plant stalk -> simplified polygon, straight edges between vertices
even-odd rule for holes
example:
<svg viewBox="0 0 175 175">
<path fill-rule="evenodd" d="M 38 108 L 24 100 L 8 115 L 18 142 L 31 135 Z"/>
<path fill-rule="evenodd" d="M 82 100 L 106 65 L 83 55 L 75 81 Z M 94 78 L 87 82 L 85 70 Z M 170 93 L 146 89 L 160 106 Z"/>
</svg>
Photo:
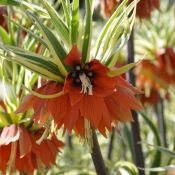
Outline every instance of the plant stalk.
<svg viewBox="0 0 175 175">
<path fill-rule="evenodd" d="M 142 149 L 142 145 L 140 144 L 141 140 L 140 133 L 140 129 L 138 117 L 137 113 L 134 111 L 132 111 L 132 114 L 134 122 L 131 123 L 132 132 L 133 148 L 133 156 L 135 163 L 137 167 L 144 168 L 144 159 Z M 135 61 L 134 54 L 135 56 L 134 49 L 134 29 L 131 34 L 130 38 L 127 45 L 127 54 L 128 64 L 131 63 L 133 63 Z M 130 70 L 128 74 L 128 78 L 130 83 L 134 86 L 135 86 L 135 76 L 132 70 Z M 143 170 L 139 169 L 139 175 L 145 175 L 145 172 Z"/>
<path fill-rule="evenodd" d="M 92 141 L 93 139 L 92 151 L 91 156 L 95 167 L 96 173 L 98 175 L 108 175 L 108 172 L 106 167 L 105 166 L 103 158 L 101 152 L 99 144 L 97 138 L 95 131 L 92 128 Z"/>
<path fill-rule="evenodd" d="M 164 105 L 163 100 L 160 96 L 160 102 L 155 108 L 155 113 L 157 117 L 158 121 L 159 129 L 160 134 L 163 146 L 167 148 L 168 147 L 166 133 L 166 126 L 164 112 Z"/>
<path fill-rule="evenodd" d="M 66 141 L 68 146 L 70 150 L 73 150 L 72 135 L 68 133 L 66 135 Z"/>
<path fill-rule="evenodd" d="M 108 160 L 111 160 L 112 153 L 114 141 L 115 133 L 115 129 L 113 128 L 110 138 L 108 145 L 107 152 L 107 156 L 106 156 Z"/>
</svg>

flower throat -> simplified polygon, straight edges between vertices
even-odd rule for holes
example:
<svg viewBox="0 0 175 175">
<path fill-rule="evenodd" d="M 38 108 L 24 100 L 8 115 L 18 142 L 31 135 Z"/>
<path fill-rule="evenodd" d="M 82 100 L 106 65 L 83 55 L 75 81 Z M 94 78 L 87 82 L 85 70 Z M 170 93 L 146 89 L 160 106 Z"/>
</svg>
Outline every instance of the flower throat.
<svg viewBox="0 0 175 175">
<path fill-rule="evenodd" d="M 83 67 L 79 64 L 74 67 L 74 71 L 71 74 L 71 76 L 74 80 L 74 84 L 79 86 L 80 84 L 82 88 L 81 90 L 81 94 L 82 93 L 90 95 L 93 95 L 93 85 L 91 83 L 90 79 L 93 78 L 94 74 L 94 72 L 90 70 L 90 66 L 89 64 L 85 64 Z"/>
</svg>

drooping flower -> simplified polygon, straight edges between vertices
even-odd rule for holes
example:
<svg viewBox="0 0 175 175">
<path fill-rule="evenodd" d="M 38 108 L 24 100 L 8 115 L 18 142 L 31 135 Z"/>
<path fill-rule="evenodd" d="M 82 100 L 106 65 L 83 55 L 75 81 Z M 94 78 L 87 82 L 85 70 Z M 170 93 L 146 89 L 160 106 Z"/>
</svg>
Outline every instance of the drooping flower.
<svg viewBox="0 0 175 175">
<path fill-rule="evenodd" d="M 41 136 L 43 132 L 43 130 L 32 131 L 28 131 L 24 126 L 20 125 L 12 124 L 12 125 L 4 127 L 2 131 L 0 133 L 0 170 L 5 174 L 7 170 L 11 173 L 13 173 L 16 169 L 17 171 L 26 173 L 33 174 L 34 170 L 39 168 L 41 163 L 47 167 L 51 167 L 50 166 L 55 163 L 56 155 L 59 150 L 63 145 L 63 143 L 57 139 L 55 135 L 52 136 L 51 139 L 45 139 L 39 146 L 36 142 Z"/>
<path fill-rule="evenodd" d="M 159 9 L 160 5 L 160 1 L 158 0 L 140 0 L 137 5 L 136 11 L 136 15 L 140 18 L 150 18 L 151 16 L 151 12 L 155 9 Z M 120 2 L 121 4 L 122 0 L 102 0 L 101 3 L 101 8 L 106 17 L 110 17 L 119 4 Z M 134 0 L 129 0 L 129 4 L 130 3 Z"/>
<path fill-rule="evenodd" d="M 155 105 L 159 103 L 160 101 L 160 90 L 163 89 L 165 90 L 165 97 L 168 101 L 169 99 L 169 94 L 167 90 L 167 86 L 169 85 L 167 81 L 167 75 L 165 71 L 161 68 L 160 69 L 159 61 L 153 61 L 146 59 L 145 59 L 137 65 L 135 71 L 136 75 L 136 79 L 137 87 L 143 91 L 146 92 L 140 96 L 140 99 L 143 104 L 147 105 L 147 104 L 151 105 Z M 162 71 L 165 72 L 162 75 Z"/>
<path fill-rule="evenodd" d="M 116 8 L 118 3 L 120 2 L 117 0 L 101 0 L 101 9 L 104 14 L 103 15 L 103 16 L 110 17 Z"/>
<path fill-rule="evenodd" d="M 7 12 L 6 7 L 0 7 L 0 26 L 1 26 L 7 30 L 7 22 L 4 16 L 6 13 L 7 15 Z"/>
<path fill-rule="evenodd" d="M 140 18 L 150 18 L 151 16 L 151 12 L 155 9 L 159 9 L 160 3 L 160 1 L 158 0 L 140 0 L 138 3 L 136 11 L 136 15 Z M 134 0 L 130 0 L 130 2 L 132 1 Z"/>
<path fill-rule="evenodd" d="M 161 76 L 163 80 L 170 84 L 175 84 L 175 53 L 173 49 L 174 48 L 170 48 L 162 49 L 164 48 L 160 49 L 159 49 L 157 53 L 157 60 L 156 64 L 158 68 L 160 71 L 161 72 L 163 71 L 164 72 Z"/>
<path fill-rule="evenodd" d="M 18 112 L 23 112 L 27 110 L 32 107 L 34 110 L 34 116 L 35 120 L 44 123 L 48 118 L 51 115 L 58 125 L 59 126 L 64 125 L 64 129 L 70 132 L 74 129 L 80 136 L 84 137 L 85 133 L 85 122 L 89 121 L 91 125 L 94 129 L 98 129 L 105 137 L 106 133 L 106 129 L 111 131 L 112 125 L 121 122 L 126 122 L 132 120 L 131 110 L 137 110 L 141 109 L 141 106 L 135 97 L 135 95 L 141 92 L 128 83 L 120 76 L 110 77 L 108 74 L 110 70 L 105 66 L 98 61 L 99 60 L 94 59 L 87 63 L 83 63 L 81 59 L 81 54 L 75 45 L 70 52 L 63 61 L 68 66 L 70 71 L 65 80 L 64 85 L 61 85 L 55 82 L 49 82 L 44 86 L 36 90 L 38 93 L 47 95 L 48 94 L 59 93 L 63 88 L 64 93 L 60 96 L 52 99 L 42 99 L 33 95 L 30 95 L 23 100 L 23 102 L 17 111 Z"/>
</svg>

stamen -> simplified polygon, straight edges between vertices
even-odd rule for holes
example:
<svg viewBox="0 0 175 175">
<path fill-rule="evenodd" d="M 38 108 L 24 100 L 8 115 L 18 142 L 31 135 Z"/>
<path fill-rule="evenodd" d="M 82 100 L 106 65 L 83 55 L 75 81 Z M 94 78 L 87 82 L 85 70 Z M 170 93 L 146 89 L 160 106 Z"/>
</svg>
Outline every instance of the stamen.
<svg viewBox="0 0 175 175">
<path fill-rule="evenodd" d="M 89 72 L 86 74 L 90 77 L 93 77 L 93 72 L 89 71 L 91 72 Z"/>
<path fill-rule="evenodd" d="M 80 83 L 80 79 L 78 78 L 75 79 L 76 83 Z"/>
<path fill-rule="evenodd" d="M 40 145 L 42 141 L 46 139 L 48 136 L 51 129 L 51 127 L 52 117 L 50 117 L 46 123 L 45 126 L 45 130 L 42 135 L 36 142 L 39 146 Z"/>
<path fill-rule="evenodd" d="M 89 64 L 85 64 L 84 68 L 85 70 L 89 70 L 90 69 L 90 65 Z"/>
<path fill-rule="evenodd" d="M 72 78 L 76 78 L 77 77 L 77 73 L 76 72 L 72 72 L 72 75 L 71 73 Z"/>
<path fill-rule="evenodd" d="M 79 71 L 80 69 L 81 71 L 81 66 L 80 65 L 76 65 L 75 68 L 75 70 Z"/>
<path fill-rule="evenodd" d="M 92 87 L 93 89 L 93 87 L 91 83 L 89 78 L 83 73 L 84 74 L 79 75 L 80 81 L 81 79 L 82 87 L 81 93 L 85 93 L 83 94 L 88 93 L 88 95 L 93 95 Z"/>
</svg>

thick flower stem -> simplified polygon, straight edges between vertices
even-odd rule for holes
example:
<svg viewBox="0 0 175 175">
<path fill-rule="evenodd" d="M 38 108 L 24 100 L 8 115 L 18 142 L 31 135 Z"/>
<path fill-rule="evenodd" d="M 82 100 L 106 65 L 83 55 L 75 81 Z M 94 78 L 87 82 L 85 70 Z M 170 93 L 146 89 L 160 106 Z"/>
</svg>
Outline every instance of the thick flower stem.
<svg viewBox="0 0 175 175">
<path fill-rule="evenodd" d="M 155 108 L 155 113 L 157 117 L 158 120 L 159 130 L 161 136 L 162 142 L 164 147 L 168 147 L 167 143 L 166 132 L 166 127 L 164 112 L 164 105 L 163 100 L 160 96 L 160 102 Z"/>
<path fill-rule="evenodd" d="M 110 138 L 108 145 L 107 152 L 107 156 L 106 156 L 108 160 L 111 160 L 111 158 L 113 147 L 114 140 L 115 134 L 115 129 L 113 128 Z"/>
<path fill-rule="evenodd" d="M 70 150 L 73 150 L 72 135 L 68 133 L 67 133 L 66 137 L 66 141 L 68 146 Z"/>
<path fill-rule="evenodd" d="M 98 175 L 108 175 L 108 172 L 106 167 L 105 166 L 103 158 L 101 152 L 97 138 L 95 131 L 93 129 L 92 134 L 92 141 L 93 139 L 92 151 L 91 156 L 95 167 L 96 173 Z"/>
<path fill-rule="evenodd" d="M 164 105 L 163 100 L 161 97 L 160 108 L 159 125 L 162 138 L 164 147 L 168 147 L 166 135 L 166 126 L 165 122 L 164 109 Z"/>
<path fill-rule="evenodd" d="M 140 128 L 139 124 L 138 117 L 137 113 L 134 111 L 133 110 L 132 114 L 134 122 L 133 121 L 131 125 L 132 129 L 132 133 L 133 147 L 133 151 L 134 155 L 133 155 L 136 166 L 139 167 L 144 168 L 144 159 L 142 149 L 142 145 L 140 144 L 141 140 L 140 135 Z M 135 61 L 134 56 L 134 31 L 132 31 L 130 38 L 128 42 L 127 49 L 127 55 L 128 63 L 133 63 Z M 132 70 L 130 71 L 129 72 L 129 77 L 128 75 L 129 81 L 133 86 L 135 86 L 135 76 Z M 139 175 L 144 175 L 145 173 L 144 171 L 139 169 Z"/>
</svg>

